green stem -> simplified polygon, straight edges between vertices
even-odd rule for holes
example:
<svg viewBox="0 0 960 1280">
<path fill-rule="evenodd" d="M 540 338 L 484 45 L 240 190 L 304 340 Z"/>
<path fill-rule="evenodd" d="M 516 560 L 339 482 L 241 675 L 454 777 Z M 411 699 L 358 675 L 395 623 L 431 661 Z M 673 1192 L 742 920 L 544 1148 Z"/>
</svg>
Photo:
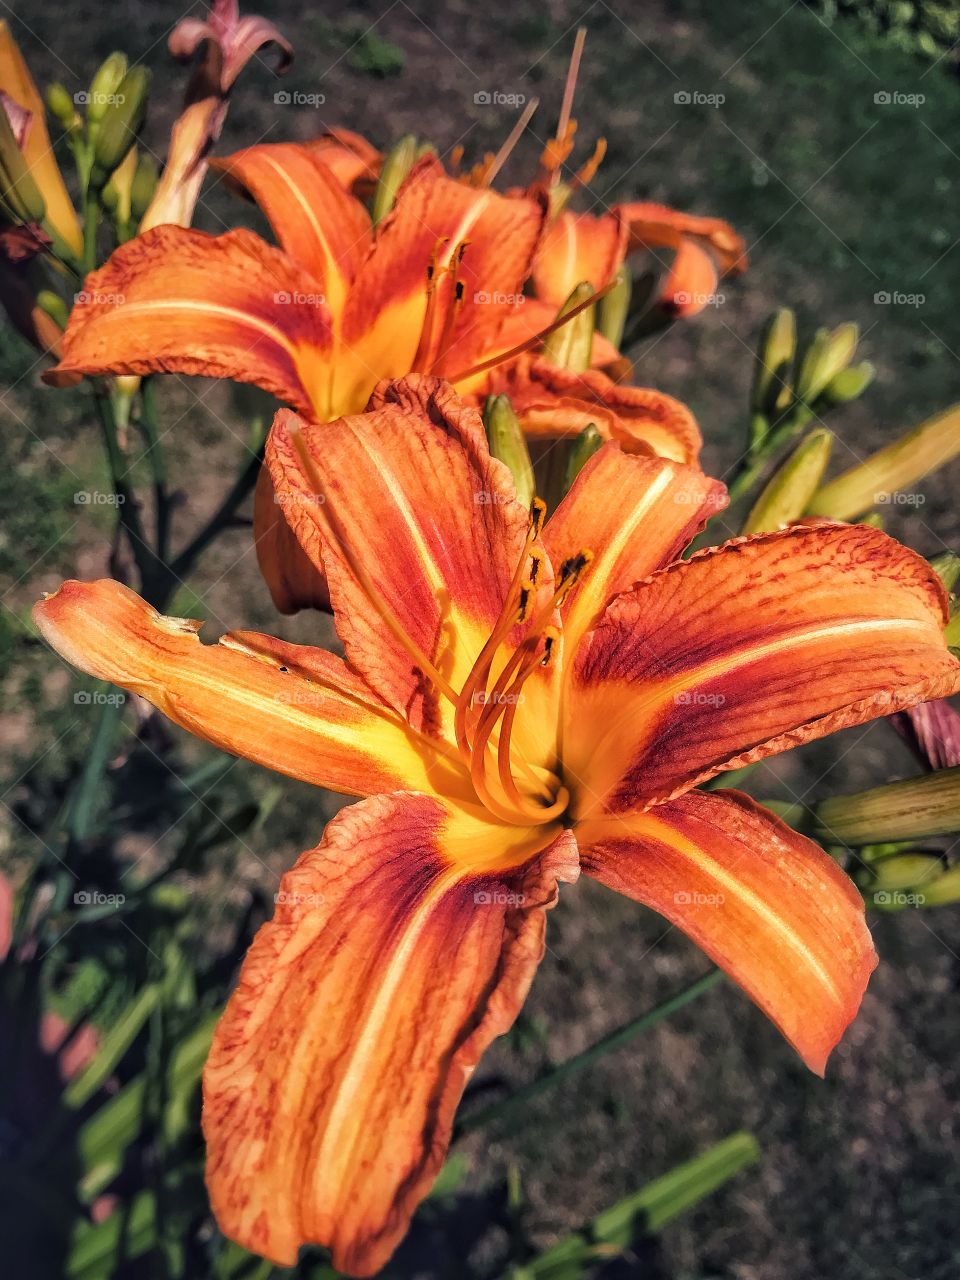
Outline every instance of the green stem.
<svg viewBox="0 0 960 1280">
<path fill-rule="evenodd" d="M 200 556 L 207 547 L 233 520 L 237 508 L 254 488 L 263 459 L 263 445 L 253 454 L 216 511 L 207 523 L 173 561 L 170 566 L 170 573 L 178 579 L 184 579 L 192 570 Z"/>
<path fill-rule="evenodd" d="M 97 234 L 100 216 L 100 208 L 96 193 L 88 191 L 84 198 L 83 210 L 84 214 L 83 225 L 83 247 L 82 270 L 84 276 L 95 269 L 97 262 Z"/>
<path fill-rule="evenodd" d="M 717 969 L 713 969 L 662 1003 L 609 1034 L 582 1052 L 573 1056 L 532 1082 L 501 1100 L 464 1117 L 457 1126 L 455 1137 L 460 1137 L 526 1108 L 529 1103 L 543 1092 L 596 1062 L 607 1054 L 620 1048 L 642 1031 L 649 1029 L 681 1009 L 718 984 L 724 975 Z"/>
<path fill-rule="evenodd" d="M 140 423 L 147 446 L 146 456 L 151 470 L 155 502 L 156 544 L 158 559 L 166 562 L 169 542 L 170 506 L 167 490 L 166 466 L 161 443 L 158 424 L 154 383 L 153 378 L 144 378 L 141 384 L 141 408 Z"/>
<path fill-rule="evenodd" d="M 122 695 L 114 694 L 100 706 L 98 722 L 85 759 L 82 773 L 70 804 L 67 824 L 70 835 L 80 842 L 88 837 L 100 782 L 113 745 L 116 729 L 122 716 L 125 699 Z"/>
</svg>

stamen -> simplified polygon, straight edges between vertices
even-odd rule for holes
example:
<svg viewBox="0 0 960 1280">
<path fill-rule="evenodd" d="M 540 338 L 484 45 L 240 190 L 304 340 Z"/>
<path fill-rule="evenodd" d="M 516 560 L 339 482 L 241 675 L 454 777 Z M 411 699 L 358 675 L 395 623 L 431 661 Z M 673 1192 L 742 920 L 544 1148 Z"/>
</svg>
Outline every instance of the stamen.
<svg viewBox="0 0 960 1280">
<path fill-rule="evenodd" d="M 442 362 L 446 355 L 452 339 L 455 326 L 462 306 L 464 295 L 464 284 L 463 280 L 457 280 L 451 302 L 448 308 L 437 349 L 437 353 L 430 366 L 430 372 L 434 371 Z"/>
<path fill-rule="evenodd" d="M 475 696 L 486 682 L 496 651 L 504 638 L 519 620 L 516 615 L 524 570 L 533 545 L 540 536 L 547 506 L 540 499 L 534 498 L 531 507 L 530 522 L 524 544 L 499 617 L 475 661 L 459 695 L 455 719 L 455 733 L 458 746 L 464 756 L 468 757 L 471 750 L 466 728 L 467 716 Z"/>
<path fill-rule="evenodd" d="M 549 627 L 544 634 L 544 650 L 533 663 L 523 669 L 505 696 L 506 702 L 498 745 L 498 772 L 505 794 L 521 810 L 526 809 L 529 803 L 520 793 L 511 766 L 511 737 L 515 718 L 522 695 L 520 691 L 529 674 L 539 667 L 550 666 L 555 643 L 559 638 L 559 632 L 553 627 Z"/>
<path fill-rule="evenodd" d="M 388 627 L 419 669 L 453 705 L 457 706 L 457 695 L 450 684 L 415 642 L 407 634 L 367 572 L 351 553 L 348 539 L 344 535 L 333 505 L 329 502 L 318 470 L 298 427 L 288 426 L 288 433 L 293 442 L 316 497 L 321 500 L 326 518 L 331 527 L 335 545 L 355 578 Z"/>
<path fill-rule="evenodd" d="M 485 186 L 490 186 L 506 162 L 526 128 L 539 104 L 539 98 L 533 98 L 527 105 L 505 141 L 496 155 L 487 167 L 480 185 Z"/>
<path fill-rule="evenodd" d="M 533 336 L 513 348 L 460 372 L 448 376 L 447 380 L 452 384 L 456 384 L 513 359 L 542 343 L 544 339 L 571 321 L 584 310 L 601 300 L 616 286 L 617 281 L 615 277 L 601 289 L 595 292 Z"/>
<path fill-rule="evenodd" d="M 557 129 L 557 139 L 561 141 L 565 139 L 570 119 L 578 74 L 587 32 L 585 27 L 580 27 L 577 32 L 567 75 Z M 551 184 L 557 182 L 558 168 L 553 171 L 551 178 Z"/>
<path fill-rule="evenodd" d="M 418 346 L 411 364 L 411 372 L 427 372 L 425 361 L 430 348 L 430 341 L 433 331 L 437 289 L 443 270 L 438 276 L 437 265 L 440 252 L 447 238 L 440 238 L 435 243 L 427 269 L 427 301 Z"/>
</svg>

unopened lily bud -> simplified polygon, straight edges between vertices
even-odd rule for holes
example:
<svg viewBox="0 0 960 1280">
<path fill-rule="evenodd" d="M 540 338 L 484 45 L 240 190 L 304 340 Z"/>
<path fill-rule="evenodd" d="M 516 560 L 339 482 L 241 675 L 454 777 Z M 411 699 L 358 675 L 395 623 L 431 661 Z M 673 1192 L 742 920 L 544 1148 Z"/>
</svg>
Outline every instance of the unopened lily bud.
<svg viewBox="0 0 960 1280">
<path fill-rule="evenodd" d="M 67 326 L 69 315 L 69 310 L 63 299 L 57 294 L 51 290 L 41 289 L 36 296 L 36 303 L 63 331 Z"/>
<path fill-rule="evenodd" d="M 857 324 L 849 323 L 838 326 L 832 333 L 823 328 L 817 331 L 804 356 L 797 376 L 796 389 L 797 398 L 810 406 L 836 375 L 848 366 L 855 352 L 859 336 Z"/>
<path fill-rule="evenodd" d="M 960 405 L 956 405 L 924 423 L 892 444 L 874 454 L 861 464 L 833 480 L 816 494 L 808 509 L 808 513 L 843 520 L 853 520 L 878 502 L 888 501 L 891 493 L 904 489 L 947 462 L 960 453 Z"/>
<path fill-rule="evenodd" d="M 82 120 L 68 91 L 62 83 L 56 82 L 47 87 L 45 97 L 46 105 L 53 116 L 68 133 L 78 133 L 82 127 Z"/>
<path fill-rule="evenodd" d="M 376 226 L 392 209 L 399 188 L 417 159 L 418 151 L 417 139 L 412 135 L 404 135 L 385 156 L 373 199 L 371 214 L 373 225 Z"/>
<path fill-rule="evenodd" d="M 916 778 L 889 784 L 851 795 L 832 797 L 815 806 L 817 839 L 857 846 L 890 840 L 912 840 L 960 832 L 960 765 Z"/>
<path fill-rule="evenodd" d="M 830 457 L 833 441 L 832 433 L 824 429 L 817 429 L 809 433 L 767 483 L 749 514 L 741 532 L 747 534 L 776 530 L 797 519 L 802 515 L 821 481 Z"/>
<path fill-rule="evenodd" d="M 943 864 L 941 857 L 933 854 L 906 853 L 887 857 L 872 865 L 868 871 L 859 877 L 863 887 L 874 891 L 878 890 L 905 889 L 922 886 L 935 879 Z"/>
<path fill-rule="evenodd" d="M 513 478 L 518 498 L 524 505 L 529 506 L 535 494 L 533 466 L 520 423 L 507 395 L 488 396 L 484 409 L 483 418 L 491 455 L 505 464 L 509 469 Z"/>
<path fill-rule="evenodd" d="M 133 147 L 111 176 L 101 194 L 101 203 L 113 215 L 116 222 L 123 227 L 130 221 L 132 202 L 131 196 L 133 183 L 138 161 L 137 147 Z"/>
<path fill-rule="evenodd" d="M 123 160 L 133 145 L 146 113 L 149 74 L 145 67 L 133 67 L 123 78 L 100 125 L 94 150 L 94 163 L 91 179 L 95 186 L 101 186 Z"/>
<path fill-rule="evenodd" d="M 874 528 L 882 530 L 886 527 L 883 517 L 877 512 L 871 512 L 859 518 L 858 523 Z"/>
<path fill-rule="evenodd" d="M 790 375 L 796 352 L 796 323 L 794 314 L 790 309 L 784 308 L 774 313 L 768 322 L 758 347 L 750 405 L 752 413 L 767 418 L 786 407 L 791 398 Z"/>
<path fill-rule="evenodd" d="M 922 886 L 920 893 L 922 900 L 919 905 L 926 907 L 949 904 L 960 901 L 960 866 L 954 866 L 944 871 L 938 876 Z"/>
<path fill-rule="evenodd" d="M 593 422 L 582 429 L 574 441 L 567 458 L 564 477 L 564 495 L 568 492 L 579 474 L 588 461 L 600 448 L 604 442 L 597 427 Z"/>
<path fill-rule="evenodd" d="M 850 402 L 858 398 L 874 380 L 876 369 L 868 360 L 861 363 L 844 368 L 834 375 L 821 392 L 820 401 L 826 405 L 833 406 Z"/>
<path fill-rule="evenodd" d="M 941 579 L 946 589 L 952 591 L 960 578 L 960 556 L 953 552 L 947 551 L 930 559 L 930 565 Z"/>
<path fill-rule="evenodd" d="M 631 298 L 632 286 L 632 279 L 629 267 L 624 262 L 617 271 L 613 288 L 603 297 L 598 305 L 597 326 L 600 333 L 610 341 L 613 346 L 619 349 L 622 339 Z"/>
<path fill-rule="evenodd" d="M 87 105 L 87 120 L 92 125 L 97 125 L 104 119 L 110 107 L 116 104 L 122 82 L 127 74 L 128 64 L 126 56 L 120 52 L 113 52 L 106 59 L 94 75 L 88 94 Z"/>
<path fill-rule="evenodd" d="M 585 308 L 571 320 L 548 335 L 543 344 L 543 356 L 554 363 L 576 372 L 582 372 L 590 368 L 596 307 L 591 306 Z M 582 282 L 576 286 L 560 309 L 556 318 L 560 319 L 590 298 L 595 291 L 589 282 Z"/>
<path fill-rule="evenodd" d="M 42 222 L 46 209 L 44 200 L 30 173 L 7 114 L 0 104 L 0 211 L 14 222 Z"/>
<path fill-rule="evenodd" d="M 149 207 L 157 187 L 159 174 L 156 163 L 150 154 L 139 155 L 131 187 L 130 198 L 132 217 L 139 221 L 143 216 Z"/>
</svg>

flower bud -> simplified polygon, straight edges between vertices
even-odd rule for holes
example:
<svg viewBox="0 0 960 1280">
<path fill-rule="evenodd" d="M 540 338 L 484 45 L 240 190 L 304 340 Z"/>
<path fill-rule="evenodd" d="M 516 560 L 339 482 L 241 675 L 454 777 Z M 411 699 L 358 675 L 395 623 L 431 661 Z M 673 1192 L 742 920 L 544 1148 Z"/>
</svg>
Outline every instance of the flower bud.
<svg viewBox="0 0 960 1280">
<path fill-rule="evenodd" d="M 794 313 L 790 309 L 784 308 L 774 313 L 768 322 L 758 347 L 750 405 L 752 413 L 768 419 L 787 406 L 791 397 L 790 376 L 796 352 L 796 325 Z"/>
<path fill-rule="evenodd" d="M 371 214 L 373 225 L 376 226 L 392 209 L 399 188 L 415 163 L 419 151 L 416 137 L 408 134 L 401 138 L 385 156 L 373 199 Z"/>
<path fill-rule="evenodd" d="M 585 308 L 571 320 L 548 335 L 543 343 L 543 356 L 554 363 L 576 372 L 582 372 L 590 368 L 596 307 L 591 306 Z M 560 319 L 592 296 L 595 291 L 590 283 L 585 281 L 577 285 L 559 311 L 556 318 Z"/>
<path fill-rule="evenodd" d="M 43 198 L 29 171 L 26 161 L 6 112 L 0 104 L 0 212 L 13 222 L 42 222 L 46 210 Z"/>
<path fill-rule="evenodd" d="M 36 303 L 58 326 L 63 331 L 67 326 L 69 315 L 68 307 L 60 295 L 46 289 L 40 289 L 36 296 Z"/>
<path fill-rule="evenodd" d="M 874 454 L 861 464 L 833 480 L 817 493 L 808 508 L 808 513 L 843 520 L 854 519 L 891 493 L 906 488 L 960 453 L 960 405 L 956 405 L 924 423 L 895 442 Z"/>
<path fill-rule="evenodd" d="M 507 395 L 488 396 L 484 409 L 483 418 L 491 455 L 505 464 L 510 470 L 520 502 L 529 507 L 535 493 L 533 466 L 521 426 Z"/>
<path fill-rule="evenodd" d="M 830 798 L 815 806 L 816 838 L 834 843 L 839 841 L 854 846 L 892 840 L 912 840 L 960 832 L 960 766 L 953 766 L 918 778 L 892 783 L 855 794 Z"/>
<path fill-rule="evenodd" d="M 594 423 L 590 423 L 582 429 L 572 444 L 567 458 L 564 477 L 564 495 L 569 491 L 580 472 L 589 460 L 600 448 L 604 442 L 597 427 Z"/>
<path fill-rule="evenodd" d="M 120 52 L 112 52 L 101 65 L 93 77 L 88 94 L 87 119 L 90 125 L 98 125 L 105 117 L 110 106 L 115 104 L 123 80 L 127 73 L 128 65 L 126 56 Z"/>
<path fill-rule="evenodd" d="M 133 145 L 146 113 L 149 74 L 146 68 L 137 66 L 131 69 L 123 78 L 100 124 L 94 150 L 94 164 L 90 179 L 95 186 L 100 187 L 123 160 Z"/>
<path fill-rule="evenodd" d="M 68 133 L 74 134 L 82 130 L 82 120 L 75 107 L 74 102 L 68 91 L 62 83 L 56 82 L 48 87 L 45 94 L 46 106 L 54 117 Z"/>
<path fill-rule="evenodd" d="M 824 328 L 817 331 L 802 360 L 796 381 L 796 397 L 807 405 L 812 405 L 834 377 L 848 366 L 855 352 L 859 337 L 857 324 L 848 323 L 839 326 L 831 333 Z"/>
<path fill-rule="evenodd" d="M 930 565 L 941 579 L 946 589 L 952 592 L 960 577 L 960 555 L 950 551 L 946 551 L 930 559 Z"/>
<path fill-rule="evenodd" d="M 874 380 L 876 369 L 868 360 L 841 370 L 832 377 L 821 393 L 821 402 L 830 407 L 850 402 L 859 397 Z"/>
<path fill-rule="evenodd" d="M 938 876 L 922 886 L 921 892 L 922 900 L 919 905 L 926 907 L 949 904 L 960 901 L 960 866 L 954 866 L 944 871 Z"/>
<path fill-rule="evenodd" d="M 749 514 L 741 532 L 745 534 L 773 531 L 799 518 L 803 513 L 820 483 L 831 454 L 833 435 L 825 429 L 817 429 L 809 433 L 767 483 Z"/>
<path fill-rule="evenodd" d="M 133 146 L 113 173 L 101 192 L 101 203 L 112 215 L 119 228 L 124 228 L 130 222 L 132 205 L 132 186 L 138 162 L 138 149 Z"/>
<path fill-rule="evenodd" d="M 943 866 L 942 858 L 936 854 L 904 853 L 884 858 L 859 875 L 858 879 L 863 887 L 872 891 L 916 888 L 934 880 Z"/>
<path fill-rule="evenodd" d="M 632 281 L 629 267 L 624 262 L 617 271 L 613 288 L 602 298 L 598 306 L 597 327 L 600 333 L 610 341 L 613 346 L 619 349 L 622 339 L 631 298 Z"/>
<path fill-rule="evenodd" d="M 139 221 L 149 208 L 158 184 L 158 171 L 156 163 L 150 154 L 142 154 L 138 158 L 130 193 L 131 213 L 133 218 Z"/>
</svg>

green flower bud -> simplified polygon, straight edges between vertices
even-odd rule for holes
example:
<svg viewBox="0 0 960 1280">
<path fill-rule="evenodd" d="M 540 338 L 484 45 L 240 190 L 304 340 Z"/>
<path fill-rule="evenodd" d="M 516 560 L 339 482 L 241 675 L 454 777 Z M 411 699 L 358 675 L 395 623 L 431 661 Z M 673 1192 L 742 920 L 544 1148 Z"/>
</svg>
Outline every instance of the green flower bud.
<svg viewBox="0 0 960 1280">
<path fill-rule="evenodd" d="M 796 397 L 811 406 L 824 389 L 839 372 L 847 367 L 855 352 L 859 337 L 858 325 L 848 323 L 837 327 L 832 333 L 825 329 L 818 329 L 805 354 L 797 377 Z"/>
<path fill-rule="evenodd" d="M 785 308 L 777 311 L 768 321 L 758 347 L 750 404 L 752 413 L 767 419 L 773 417 L 788 405 L 792 396 L 790 381 L 792 367 L 796 352 L 796 323 L 794 313 Z"/>
<path fill-rule="evenodd" d="M 570 490 L 577 477 L 590 458 L 600 449 L 604 442 L 597 427 L 593 422 L 582 429 L 572 444 L 567 458 L 564 477 L 564 495 Z"/>
<path fill-rule="evenodd" d="M 488 396 L 484 409 L 483 418 L 491 455 L 507 465 L 513 478 L 519 500 L 528 507 L 535 494 L 533 466 L 520 423 L 507 395 Z"/>
<path fill-rule="evenodd" d="M 412 135 L 404 135 L 384 158 L 373 200 L 371 214 L 374 227 L 390 212 L 396 199 L 397 191 L 415 163 L 418 153 L 417 139 Z"/>
<path fill-rule="evenodd" d="M 622 339 L 631 298 L 632 280 L 629 267 L 624 262 L 616 273 L 616 284 L 601 300 L 598 306 L 597 328 L 613 345 L 619 349 Z"/>
<path fill-rule="evenodd" d="M 66 329 L 69 317 L 69 310 L 64 300 L 57 294 L 50 290 L 42 289 L 36 294 L 36 303 L 46 314 L 50 316 L 61 329 Z"/>
<path fill-rule="evenodd" d="M 86 98 L 88 124 L 97 125 L 105 118 L 110 107 L 116 105 L 122 82 L 127 74 L 128 64 L 126 56 L 120 52 L 112 52 L 95 73 Z"/>
<path fill-rule="evenodd" d="M 64 129 L 71 133 L 78 133 L 82 127 L 82 120 L 76 109 L 73 98 L 62 83 L 56 82 L 47 87 L 45 97 L 46 105 L 51 113 Z"/>
<path fill-rule="evenodd" d="M 137 66 L 131 69 L 123 78 L 101 122 L 94 150 L 94 164 L 90 179 L 95 187 L 101 187 L 110 175 L 121 163 L 133 145 L 145 118 L 149 75 L 146 68 Z"/>
<path fill-rule="evenodd" d="M 16 222 L 42 222 L 46 211 L 45 202 L 36 184 L 30 174 L 24 157 L 5 111 L 0 105 L 0 211 L 10 220 Z"/>
<path fill-rule="evenodd" d="M 590 367 L 596 306 L 585 308 L 570 321 L 548 335 L 543 344 L 543 356 L 554 363 L 576 372 L 582 372 Z M 559 320 L 593 295 L 595 291 L 589 282 L 581 282 L 574 289 L 558 312 Z"/>
<path fill-rule="evenodd" d="M 893 783 L 850 795 L 832 797 L 816 805 L 816 838 L 834 843 L 838 841 L 853 846 L 891 840 L 913 840 L 960 832 L 960 765 L 916 778 Z"/>
<path fill-rule="evenodd" d="M 139 154 L 130 193 L 131 215 L 138 221 L 143 217 L 150 205 L 157 187 L 159 177 L 156 162 L 150 154 Z"/>
<path fill-rule="evenodd" d="M 878 502 L 888 501 L 891 494 L 906 488 L 960 453 L 960 405 L 956 405 L 924 423 L 831 482 L 816 494 L 807 512 L 846 521 L 856 518 Z"/>
<path fill-rule="evenodd" d="M 828 430 L 816 429 L 807 436 L 769 480 L 750 512 L 742 529 L 743 534 L 756 533 L 775 530 L 797 519 L 802 515 L 821 481 L 831 455 L 833 436 Z"/>
<path fill-rule="evenodd" d="M 841 370 L 832 377 L 821 393 L 821 401 L 828 406 L 840 405 L 857 399 L 873 381 L 876 372 L 875 367 L 869 362 L 865 361 Z"/>
</svg>

